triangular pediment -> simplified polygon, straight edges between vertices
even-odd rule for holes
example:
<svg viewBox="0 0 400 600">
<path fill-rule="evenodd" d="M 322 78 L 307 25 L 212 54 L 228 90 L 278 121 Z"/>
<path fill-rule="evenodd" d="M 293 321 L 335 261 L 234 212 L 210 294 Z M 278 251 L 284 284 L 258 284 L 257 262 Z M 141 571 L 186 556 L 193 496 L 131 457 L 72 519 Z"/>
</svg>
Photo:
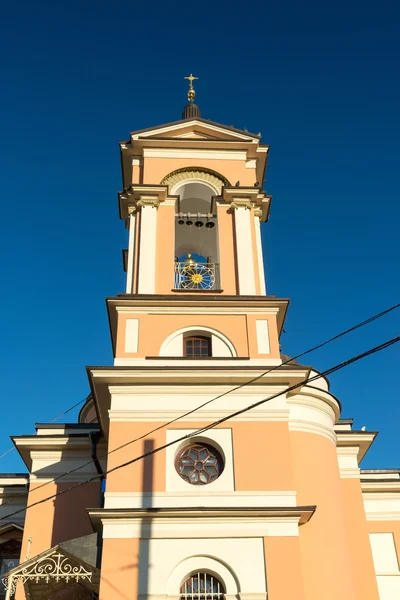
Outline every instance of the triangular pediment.
<svg viewBox="0 0 400 600">
<path fill-rule="evenodd" d="M 131 133 L 132 139 L 161 139 L 190 139 L 214 141 L 228 141 L 252 143 L 259 140 L 259 136 L 228 126 L 223 125 L 209 121 L 198 119 L 184 120 Z"/>
</svg>

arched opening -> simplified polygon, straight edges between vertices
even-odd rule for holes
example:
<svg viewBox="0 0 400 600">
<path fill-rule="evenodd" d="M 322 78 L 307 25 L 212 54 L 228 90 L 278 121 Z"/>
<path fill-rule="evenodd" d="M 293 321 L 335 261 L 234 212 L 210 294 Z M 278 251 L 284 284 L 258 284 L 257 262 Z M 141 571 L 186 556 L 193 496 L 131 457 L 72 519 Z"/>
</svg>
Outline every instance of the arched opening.
<svg viewBox="0 0 400 600">
<path fill-rule="evenodd" d="M 214 184 L 207 181 L 188 180 L 177 183 L 170 192 L 179 196 L 178 210 L 175 221 L 175 276 L 174 289 L 203 290 L 220 289 L 219 274 L 218 225 L 214 196 L 219 195 L 220 191 Z"/>
<path fill-rule="evenodd" d="M 197 571 L 186 578 L 184 582 L 182 583 L 180 591 L 180 600 L 224 600 L 225 589 L 222 583 L 216 575 L 203 571 Z"/>
<path fill-rule="evenodd" d="M 205 359 L 209 357 L 217 358 L 236 357 L 237 353 L 233 344 L 225 335 L 218 331 L 205 326 L 194 326 L 180 329 L 169 336 L 161 345 L 159 356 L 182 357 L 197 359 Z"/>
</svg>

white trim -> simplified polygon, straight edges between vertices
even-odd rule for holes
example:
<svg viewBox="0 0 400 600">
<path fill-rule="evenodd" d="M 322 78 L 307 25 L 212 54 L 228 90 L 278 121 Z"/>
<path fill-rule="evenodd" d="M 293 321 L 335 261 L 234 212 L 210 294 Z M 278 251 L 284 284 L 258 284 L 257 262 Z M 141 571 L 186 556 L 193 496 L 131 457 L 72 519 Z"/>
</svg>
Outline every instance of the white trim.
<svg viewBox="0 0 400 600">
<path fill-rule="evenodd" d="M 178 191 L 180 187 L 183 187 L 189 184 L 196 183 L 204 185 L 210 189 L 215 194 L 220 195 L 220 190 L 216 186 L 212 185 L 210 181 L 203 179 L 199 178 L 187 179 L 183 179 L 178 182 L 174 185 L 170 191 L 170 195 L 177 195 L 177 191 Z M 221 186 L 223 183 L 221 180 Z"/>
<path fill-rule="evenodd" d="M 196 491 L 176 492 L 105 492 L 105 509 L 129 509 L 155 507 L 163 508 L 180 507 L 190 507 L 195 508 L 199 506 L 212 508 L 217 507 L 224 507 L 228 505 L 232 508 L 241 507 L 287 507 L 296 507 L 296 491 L 267 491 L 232 492 L 210 491 L 206 494 L 200 494 Z"/>
<path fill-rule="evenodd" d="M 131 306 L 115 306 L 116 311 L 120 314 L 138 313 L 155 314 L 197 314 L 218 315 L 222 314 L 243 315 L 251 314 L 268 315 L 278 315 L 280 308 L 276 306 L 272 307 L 264 306 L 257 307 L 251 306 L 246 307 L 233 305 L 227 306 L 222 305 L 217 308 L 208 306 L 209 302 L 207 300 L 207 306 L 196 304 L 192 305 L 177 305 L 172 303 L 180 300 L 175 296 L 171 296 L 171 303 L 164 306 L 147 304 L 144 306 L 139 306 L 135 305 Z M 224 295 L 218 299 L 222 304 L 224 301 Z"/>
<path fill-rule="evenodd" d="M 156 237 L 157 215 L 157 207 L 148 205 L 141 208 L 140 227 L 140 241 L 139 264 L 138 294 L 155 294 L 155 288 L 156 252 Z"/>
<path fill-rule="evenodd" d="M 256 320 L 256 332 L 258 352 L 260 354 L 270 354 L 271 350 L 270 351 L 269 328 L 269 324 L 267 319 L 263 320 Z"/>
<path fill-rule="evenodd" d="M 251 222 L 251 211 L 244 207 L 234 208 L 235 228 L 235 236 L 236 258 L 238 277 L 239 291 L 240 295 L 256 295 L 254 271 L 254 261 L 252 241 Z"/>
<path fill-rule="evenodd" d="M 179 417 L 180 422 L 193 422 L 193 415 L 182 417 L 183 408 L 178 411 L 164 409 L 159 411 L 146 409 L 146 411 L 140 410 L 108 410 L 110 422 L 149 422 L 168 422 Z M 232 419 L 232 421 L 243 422 L 288 422 L 289 418 L 289 410 L 273 410 L 257 411 L 253 409 L 249 413 L 244 413 Z M 213 410 L 196 411 L 196 422 L 210 422 L 221 418 L 228 417 L 232 414 L 233 409 L 228 410 Z M 318 429 L 314 429 L 311 433 L 317 433 L 326 434 Z M 301 432 L 305 429 L 299 429 Z M 332 437 L 326 436 L 330 439 Z"/>
<path fill-rule="evenodd" d="M 266 289 L 265 274 L 263 257 L 261 235 L 261 225 L 259 217 L 254 217 L 256 237 L 257 254 L 259 274 L 260 288 L 261 295 L 266 295 Z"/>
<path fill-rule="evenodd" d="M 249 159 L 246 161 L 245 168 L 252 169 L 256 169 L 257 165 L 257 159 Z"/>
<path fill-rule="evenodd" d="M 232 430 L 229 428 L 225 429 L 219 428 L 208 431 L 203 435 L 195 436 L 189 440 L 172 445 L 166 448 L 166 492 L 187 492 L 192 491 L 196 487 L 196 493 L 203 496 L 213 491 L 221 491 L 228 492 L 234 490 L 233 442 L 232 439 Z M 177 472 L 175 468 L 175 461 L 176 457 L 188 443 L 195 443 L 202 442 L 207 443 L 215 447 L 222 455 L 224 463 L 224 469 L 220 476 L 210 484 L 202 486 L 194 486 L 182 479 Z M 186 435 L 188 435 L 196 431 L 195 429 L 167 429 L 166 436 L 166 443 L 168 444 Z"/>
<path fill-rule="evenodd" d="M 166 338 L 162 344 L 160 349 L 159 356 L 172 356 L 169 352 L 169 344 L 173 341 L 175 337 L 183 335 L 191 332 L 195 333 L 199 331 L 199 332 L 203 332 L 210 333 L 212 336 L 217 338 L 228 347 L 231 356 L 236 357 L 237 353 L 233 344 L 225 335 L 218 331 L 214 329 L 208 327 L 202 326 L 189 326 L 176 331 Z M 182 356 L 183 352 L 183 346 L 179 355 L 174 354 L 172 355 L 178 356 Z M 196 359 L 196 364 L 200 364 L 198 360 Z M 201 362 L 207 362 L 206 360 Z"/>
<path fill-rule="evenodd" d="M 278 358 L 237 360 L 234 361 L 216 357 L 211 360 L 188 359 L 169 361 L 161 360 L 167 356 L 176 356 L 176 354 L 172 354 L 172 348 L 171 350 L 171 354 L 166 353 L 158 359 L 151 359 L 128 357 L 114 359 L 114 366 L 147 366 L 145 367 L 154 366 L 164 366 L 165 368 L 178 366 L 182 367 L 193 366 L 203 366 L 234 367 L 259 366 L 260 368 L 278 366 L 282 364 L 282 360 Z"/>
<path fill-rule="evenodd" d="M 142 517 L 121 518 L 117 520 L 101 519 L 103 526 L 103 539 L 127 539 L 148 537 L 170 539 L 187 539 L 194 538 L 198 540 L 206 538 L 236 538 L 251 537 L 255 538 L 268 537 L 299 537 L 299 523 L 300 517 L 294 516 L 286 517 L 266 517 L 262 518 L 250 517 L 240 520 L 236 517 L 228 518 L 200 518 L 195 517 L 181 518 L 158 518 L 150 522 L 144 522 Z"/>
<path fill-rule="evenodd" d="M 203 571 L 215 573 L 225 588 L 226 593 L 234 595 L 239 592 L 237 582 L 231 572 L 224 563 L 208 556 L 200 556 L 196 555 L 185 559 L 179 563 L 171 573 L 167 583 L 166 589 L 167 595 L 178 594 L 183 580 L 193 572 L 198 571 Z"/>
<path fill-rule="evenodd" d="M 140 138 L 144 138 L 156 136 L 156 135 L 170 131 L 178 131 L 187 127 L 190 126 L 191 130 L 200 133 L 203 129 L 215 132 L 223 132 L 231 137 L 250 143 L 259 144 L 260 138 L 246 132 L 240 133 L 231 129 L 230 127 L 215 125 L 196 120 L 191 120 L 189 123 L 185 121 L 176 123 L 166 126 L 155 127 L 148 130 L 136 133 L 134 131 L 131 137 L 132 140 L 136 140 Z M 264 147 L 259 150 L 268 151 L 269 148 Z M 224 137 L 217 141 L 225 142 Z M 179 141 L 180 137 L 176 139 Z"/>
<path fill-rule="evenodd" d="M 133 293 L 133 276 L 134 272 L 135 252 L 136 225 L 136 216 L 132 213 L 129 218 L 129 242 L 128 249 L 127 266 L 126 289 L 126 293 L 129 294 Z"/>
<path fill-rule="evenodd" d="M 247 157 L 247 151 L 232 150 L 230 151 L 226 150 L 222 151 L 214 150 L 189 149 L 179 148 L 181 149 L 163 148 L 145 148 L 142 155 L 146 158 L 164 158 L 187 159 L 199 159 L 222 160 L 246 161 Z"/>
<path fill-rule="evenodd" d="M 382 533 L 369 533 L 370 542 L 375 570 L 376 574 L 400 574 L 400 572 L 395 543 L 393 533 L 389 532 Z"/>
<path fill-rule="evenodd" d="M 125 333 L 125 347 L 124 349 L 126 353 L 138 353 L 138 346 L 139 324 L 139 319 L 133 319 L 131 318 L 126 320 Z"/>
</svg>

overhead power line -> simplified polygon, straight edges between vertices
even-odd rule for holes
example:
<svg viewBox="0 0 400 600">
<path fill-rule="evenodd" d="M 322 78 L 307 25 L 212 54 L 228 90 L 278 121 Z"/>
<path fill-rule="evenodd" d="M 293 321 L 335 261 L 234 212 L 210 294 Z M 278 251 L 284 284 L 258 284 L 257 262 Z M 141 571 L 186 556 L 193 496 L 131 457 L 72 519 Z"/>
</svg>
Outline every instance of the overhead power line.
<svg viewBox="0 0 400 600">
<path fill-rule="evenodd" d="M 254 383 L 266 375 L 276 370 L 289 363 L 315 351 L 352 332 L 382 317 L 400 307 L 400 303 L 398 303 L 337 334 L 330 338 L 293 357 L 287 359 L 282 364 L 271 367 L 259 375 L 220 394 L 206 401 L 200 405 L 180 415 L 169 421 L 158 426 L 136 438 L 128 441 L 102 455 L 97 456 L 99 460 L 106 458 L 111 454 L 141 440 L 158 431 L 194 413 L 215 401 L 225 396 L 246 386 Z M 71 474 L 76 472 L 92 464 L 92 459 L 74 468 L 69 470 L 52 479 L 43 483 L 32 490 L 32 493 Z M 13 499 L 3 503 L 2 507 L 13 502 Z M 76 404 L 63 414 L 65 414 L 77 406 Z M 63 416 L 61 414 L 57 419 Z M 26 495 L 22 493 L 18 495 Z"/>
<path fill-rule="evenodd" d="M 229 415 L 217 420 L 206 426 L 156 448 L 107 470 L 103 475 L 107 475 L 142 460 L 178 443 L 197 436 L 229 420 L 253 409 L 280 396 L 338 371 L 366 357 L 383 350 L 399 342 L 400 335 L 381 344 L 321 372 L 298 383 L 293 385 L 286 389 L 269 397 L 263 399 L 234 412 Z M 49 496 L 33 503 L 23 508 L 3 516 L 3 520 L 8 519 L 35 506 L 39 505 L 62 495 L 98 479 L 100 474 L 98 474 Z"/>
</svg>

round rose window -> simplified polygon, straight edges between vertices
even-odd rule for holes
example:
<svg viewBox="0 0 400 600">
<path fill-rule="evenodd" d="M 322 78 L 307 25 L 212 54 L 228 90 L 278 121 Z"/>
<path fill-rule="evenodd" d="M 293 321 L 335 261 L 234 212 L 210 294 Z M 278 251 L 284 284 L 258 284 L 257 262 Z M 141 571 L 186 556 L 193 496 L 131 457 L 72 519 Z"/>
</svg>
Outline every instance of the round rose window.
<svg viewBox="0 0 400 600">
<path fill-rule="evenodd" d="M 187 447 L 178 454 L 176 461 L 176 468 L 179 475 L 187 482 L 194 485 L 204 485 L 215 481 L 223 471 L 223 461 L 219 452 L 214 448 L 206 444 L 200 443 L 196 443 Z"/>
</svg>

